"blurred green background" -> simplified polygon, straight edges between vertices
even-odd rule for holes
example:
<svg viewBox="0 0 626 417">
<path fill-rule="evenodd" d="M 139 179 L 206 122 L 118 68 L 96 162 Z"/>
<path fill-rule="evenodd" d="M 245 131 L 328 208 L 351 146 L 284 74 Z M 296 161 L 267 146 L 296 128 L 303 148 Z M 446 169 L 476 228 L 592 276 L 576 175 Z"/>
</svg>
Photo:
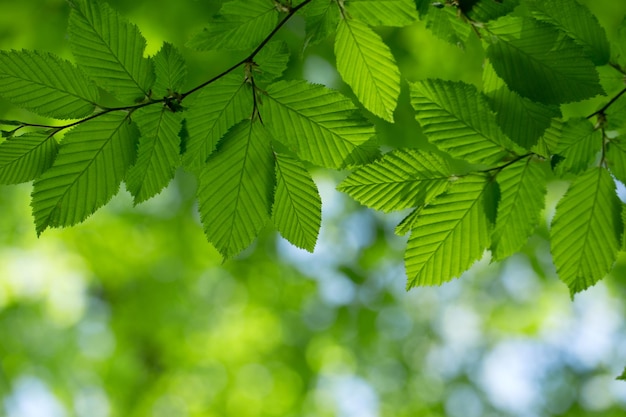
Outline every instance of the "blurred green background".
<svg viewBox="0 0 626 417">
<path fill-rule="evenodd" d="M 333 189 L 345 173 L 318 172 L 316 177 L 324 203 L 322 232 L 314 255 L 298 250 L 268 231 L 236 260 L 223 263 L 217 252 L 205 241 L 194 205 L 195 181 L 181 170 L 172 185 L 158 197 L 135 208 L 125 191 L 82 225 L 66 230 L 48 230 L 37 240 L 29 208 L 30 185 L 1 188 L 0 199 L 0 415 L 10 417 L 96 417 L 331 416 L 344 417 L 623 416 L 626 412 L 626 382 L 614 381 L 626 364 L 625 284 L 626 264 L 622 258 L 613 275 L 571 301 L 566 286 L 558 281 L 551 263 L 545 223 L 521 253 L 498 265 L 484 259 L 460 279 L 438 288 L 418 288 L 406 293 L 402 259 L 405 240 L 392 232 L 401 215 L 387 216 L 363 208 Z M 190 66 L 189 88 L 215 75 L 241 57 L 194 52 L 183 46 L 219 8 L 221 1 L 114 0 L 109 3 L 140 27 L 153 54 L 165 40 L 180 46 Z M 464 50 L 436 39 L 419 23 L 401 30 L 381 29 L 408 80 L 436 77 L 480 83 L 483 54 L 477 39 Z M 70 9 L 64 0 L 0 0 L 0 49 L 23 48 L 49 50 L 71 59 L 64 30 Z M 304 78 L 348 92 L 335 71 L 331 40 L 302 53 L 303 23 L 296 18 L 278 35 L 291 46 L 292 58 L 287 78 Z M 394 126 L 377 122 L 384 147 L 427 146 L 414 119 L 404 90 Z M 626 11 L 626 2 L 587 0 L 613 39 Z M 0 100 L 0 117 L 32 121 L 39 119 Z M 566 184 L 556 182 L 551 189 L 545 218 L 549 217 Z"/>
</svg>

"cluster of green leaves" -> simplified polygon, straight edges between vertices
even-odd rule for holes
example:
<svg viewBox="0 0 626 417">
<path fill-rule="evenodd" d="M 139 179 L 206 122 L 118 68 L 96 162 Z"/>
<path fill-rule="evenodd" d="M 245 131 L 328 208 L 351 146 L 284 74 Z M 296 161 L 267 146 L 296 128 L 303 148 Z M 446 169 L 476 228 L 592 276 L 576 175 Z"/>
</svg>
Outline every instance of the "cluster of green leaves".
<svg viewBox="0 0 626 417">
<path fill-rule="evenodd" d="M 550 233 L 553 257 L 559 275 L 574 294 L 594 284 L 610 271 L 623 244 L 625 210 L 616 193 L 616 179 L 626 183 L 626 147 L 624 143 L 623 90 L 604 91 L 597 67 L 612 67 L 623 74 L 626 57 L 618 44 L 610 45 L 602 26 L 589 10 L 572 0 L 449 0 L 441 2 L 402 0 L 233 0 L 224 2 L 219 13 L 187 45 L 200 51 L 245 50 L 251 54 L 216 77 L 185 92 L 186 65 L 178 49 L 167 42 L 153 57 L 144 57 L 146 43 L 138 29 L 101 1 L 73 0 L 68 33 L 76 64 L 47 53 L 28 51 L 0 51 L 0 95 L 19 106 L 46 117 L 71 121 L 63 125 L 43 125 L 5 120 L 4 142 L 0 144 L 0 182 L 6 184 L 34 181 L 32 204 L 37 232 L 79 223 L 113 198 L 123 181 L 137 204 L 156 196 L 171 180 L 180 166 L 197 176 L 199 210 L 208 240 L 228 259 L 246 248 L 269 223 L 296 246 L 313 251 L 321 222 L 321 199 L 307 167 L 354 170 L 338 188 L 363 204 L 385 212 L 412 209 L 397 228 L 398 234 L 410 233 L 405 259 L 409 286 L 440 284 L 459 276 L 488 250 L 499 261 L 522 249 L 541 220 L 548 181 L 558 177 L 572 183 L 557 206 Z M 438 37 L 462 46 L 474 35 L 482 41 L 486 57 L 482 90 L 462 82 L 428 79 L 410 84 L 411 102 L 424 133 L 440 152 L 398 148 L 380 156 L 372 123 L 360 113 L 352 100 L 331 89 L 300 80 L 278 81 L 289 63 L 288 47 L 272 38 L 295 13 L 303 15 L 306 25 L 305 47 L 333 37 L 338 72 L 371 117 L 393 122 L 401 88 L 401 75 L 392 53 L 374 26 L 406 26 L 421 18 Z M 563 119 L 560 106 L 600 95 L 608 95 L 604 106 L 590 116 Z M 465 161 L 465 170 L 453 169 L 452 159 Z M 18 136 L 24 127 L 40 129 Z"/>
</svg>

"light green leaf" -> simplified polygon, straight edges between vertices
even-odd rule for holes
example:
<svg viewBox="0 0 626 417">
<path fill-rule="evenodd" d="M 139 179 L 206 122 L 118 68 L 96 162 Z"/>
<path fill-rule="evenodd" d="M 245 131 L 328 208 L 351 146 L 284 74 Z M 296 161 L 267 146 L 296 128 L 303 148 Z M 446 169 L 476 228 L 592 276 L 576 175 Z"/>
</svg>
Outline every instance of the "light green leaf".
<svg viewBox="0 0 626 417">
<path fill-rule="evenodd" d="M 340 20 L 340 13 L 336 0 L 320 0 L 311 2 L 304 10 L 304 15 L 306 23 L 306 30 L 305 47 L 317 44 L 324 40 L 334 33 Z"/>
<path fill-rule="evenodd" d="M 383 42 L 380 36 L 365 24 L 359 21 L 343 19 L 339 24 L 335 44 L 335 53 L 337 60 L 337 69 L 344 80 L 353 90 L 356 96 L 367 110 L 389 122 L 393 122 L 393 113 L 396 107 L 400 91 L 400 74 L 390 50 Z"/>
<path fill-rule="evenodd" d="M 62 119 L 78 118 L 86 116 L 92 113 L 98 100 L 98 91 L 95 85 L 77 68 L 71 63 L 52 54 L 43 52 L 22 50 L 23 51 L 0 51 L 0 95 L 14 104 L 35 112 L 41 115 Z"/>
<path fill-rule="evenodd" d="M 400 27 L 412 24 L 418 17 L 414 0 L 348 0 L 346 3 L 347 11 L 352 18 L 373 26 L 396 26 Z"/>
<path fill-rule="evenodd" d="M 559 278 L 568 285 L 572 295 L 588 288 L 604 277 L 611 269 L 621 245 L 621 241 L 624 227 L 621 219 L 622 204 L 616 194 L 616 186 L 609 173 L 604 168 L 593 168 L 580 176 L 571 184 L 566 194 L 557 205 L 551 231 L 551 250 Z"/>
<path fill-rule="evenodd" d="M 255 47 L 277 26 L 279 12 L 273 0 L 236 0 L 225 2 L 222 6 L 219 15 L 215 16 L 208 26 L 200 33 L 193 37 L 188 44 L 189 47 L 204 51 L 221 50 L 242 50 Z"/>
<path fill-rule="evenodd" d="M 164 43 L 162 47 L 154 57 L 154 63 L 156 79 L 153 89 L 157 97 L 168 96 L 175 92 L 180 92 L 184 85 L 187 77 L 187 68 L 183 57 L 176 47 L 169 43 Z"/>
<path fill-rule="evenodd" d="M 495 260 L 501 260 L 517 252 L 524 246 L 540 220 L 540 215 L 545 203 L 546 185 L 546 173 L 541 163 L 531 158 L 525 158 L 503 169 L 496 177 L 500 187 L 501 195 L 495 227 L 492 234 L 492 241 L 491 250 Z"/>
<path fill-rule="evenodd" d="M 435 198 L 433 202 L 422 209 L 413 227 L 405 255 L 405 263 L 408 280 L 408 287 L 431 285 L 438 285 L 456 278 L 482 257 L 490 242 L 490 225 L 485 213 L 485 190 L 488 183 L 486 177 L 481 175 L 471 175 L 460 179 L 450 187 L 448 192 Z"/>
<path fill-rule="evenodd" d="M 91 78 L 97 82 L 100 86 L 114 94 L 121 101 L 130 103 L 142 100 L 149 95 L 155 78 L 153 65 L 150 60 L 143 57 L 146 43 L 138 28 L 123 18 L 105 2 L 89 0 L 69 0 L 72 7 L 69 22 L 69 32 L 70 46 L 79 66 L 84 69 Z"/>
<path fill-rule="evenodd" d="M 117 193 L 128 168 L 135 159 L 135 149 L 138 132 L 135 126 L 129 122 L 128 114 L 120 112 L 107 114 L 79 125 L 65 136 L 54 164 L 35 182 L 32 197 L 32 204 L 37 233 L 41 234 L 47 227 L 60 227 L 74 225 L 84 220 L 107 202 Z"/>
<path fill-rule="evenodd" d="M 487 22 L 498 18 L 512 12 L 519 3 L 519 0 L 502 0 L 498 1 L 492 0 L 480 0 L 473 5 L 471 9 L 467 13 L 468 17 L 477 22 Z"/>
<path fill-rule="evenodd" d="M 443 40 L 459 47 L 463 47 L 468 40 L 472 32 L 471 26 L 462 20 L 458 15 L 456 9 L 451 7 L 437 8 L 431 5 L 428 9 L 425 17 L 427 28 L 431 30 L 434 35 Z M 429 1 L 428 4 L 434 3 Z"/>
<path fill-rule="evenodd" d="M 17 184 L 30 181 L 38 177 L 52 165 L 56 157 L 58 149 L 58 145 L 54 137 L 47 135 L 28 133 L 23 135 L 11 138 L 6 140 L 0 144 L 0 184 Z"/>
<path fill-rule="evenodd" d="M 338 190 L 346 193 L 358 202 L 374 209 L 388 212 L 422 205 L 429 202 L 447 189 L 452 174 L 448 163 L 441 157 L 434 154 L 412 149 L 402 149 L 388 153 L 381 159 L 369 165 L 358 169 L 349 176 L 338 186 Z"/>
<path fill-rule="evenodd" d="M 209 240 L 225 258 L 231 258 L 251 244 L 265 224 L 269 221 L 275 182 L 274 159 L 269 137 L 260 123 L 247 120 L 238 124 L 226 134 L 215 153 L 211 155 L 204 170 L 201 175 L 198 193 L 199 209 L 205 232 Z"/>
<path fill-rule="evenodd" d="M 559 107 L 555 105 L 548 105 L 535 102 L 521 96 L 514 92 L 510 91 L 502 79 L 497 76 L 491 64 L 487 62 L 484 67 L 483 78 L 483 90 L 496 116 L 496 120 L 504 133 L 515 142 L 526 149 L 531 149 L 551 124 L 552 119 L 562 117 Z"/>
<path fill-rule="evenodd" d="M 626 184 L 626 144 L 622 138 L 619 137 L 611 140 L 607 145 L 606 160 L 611 172 L 618 180 L 625 184 Z"/>
<path fill-rule="evenodd" d="M 530 0 L 529 4 L 532 14 L 535 18 L 553 25 L 563 31 L 577 43 L 583 47 L 586 55 L 597 65 L 604 65 L 609 61 L 610 55 L 610 47 L 604 30 L 594 15 L 590 12 L 588 8 L 583 6 L 576 1 L 568 0 Z"/>
<path fill-rule="evenodd" d="M 272 214 L 274 224 L 283 237 L 296 246 L 313 252 L 321 224 L 321 199 L 316 185 L 305 167 L 297 160 L 285 155 L 276 153 L 276 171 L 277 183 Z"/>
<path fill-rule="evenodd" d="M 563 33 L 554 27 L 529 18 L 515 17 L 505 17 L 489 24 L 489 31 L 493 35 L 486 39 L 491 43 L 487 50 L 487 54 L 496 72 L 506 82 L 510 89 L 529 99 L 548 104 L 557 104 L 583 100 L 604 93 L 600 85 L 598 74 L 592 62 L 584 56 L 584 52 L 581 47 Z"/>
<path fill-rule="evenodd" d="M 424 207 L 423 206 L 417 208 L 407 215 L 396 227 L 394 231 L 395 235 L 403 236 L 410 232 L 414 227 L 418 220 Z"/>
<path fill-rule="evenodd" d="M 255 81 L 265 82 L 269 82 L 281 76 L 286 69 L 290 58 L 289 51 L 285 42 L 279 41 L 281 42 L 271 42 L 267 44 L 255 58 L 255 62 L 258 67 L 254 74 Z"/>
<path fill-rule="evenodd" d="M 462 158 L 474 163 L 483 163 L 488 164 L 498 162 L 507 154 L 509 149 L 515 149 L 514 145 L 501 131 L 485 99 L 474 86 L 460 82 L 456 82 L 437 80 L 427 80 L 411 84 L 411 102 L 416 111 L 416 117 L 423 129 L 430 142 L 456 158 Z"/>
<path fill-rule="evenodd" d="M 242 76 L 232 74 L 221 78 L 203 89 L 191 102 L 188 109 L 185 113 L 189 137 L 183 163 L 188 167 L 203 165 L 214 150 L 218 142 L 231 127 L 242 120 L 251 116 L 253 108 L 252 92 L 248 84 L 244 80 Z"/>
<path fill-rule="evenodd" d="M 379 154 L 377 150 L 372 144 L 372 139 L 375 133 L 372 125 L 356 112 L 356 108 L 351 100 L 337 92 L 318 85 L 312 85 L 302 81 L 282 81 L 269 86 L 262 101 L 261 116 L 272 136 L 290 148 L 301 158 L 329 168 L 341 168 L 353 165 L 361 165 L 369 162 Z"/>
<path fill-rule="evenodd" d="M 129 170 L 126 179 L 127 190 L 133 195 L 135 204 L 139 204 L 159 193 L 173 179 L 176 168 L 180 165 L 180 145 L 181 140 L 178 134 L 181 128 L 182 113 L 174 113 L 164 106 L 153 106 L 138 109 L 133 115 L 133 119 L 137 124 L 141 134 L 139 142 L 137 161 Z"/>
<path fill-rule="evenodd" d="M 565 123 L 558 120 L 554 120 L 550 128 L 547 129 L 543 139 L 552 154 L 557 154 L 563 158 L 556 166 L 555 172 L 560 175 L 567 173 L 579 173 L 586 170 L 595 159 L 602 147 L 603 136 L 601 130 L 596 130 L 593 125 L 589 120 L 581 118 L 567 120 Z"/>
</svg>

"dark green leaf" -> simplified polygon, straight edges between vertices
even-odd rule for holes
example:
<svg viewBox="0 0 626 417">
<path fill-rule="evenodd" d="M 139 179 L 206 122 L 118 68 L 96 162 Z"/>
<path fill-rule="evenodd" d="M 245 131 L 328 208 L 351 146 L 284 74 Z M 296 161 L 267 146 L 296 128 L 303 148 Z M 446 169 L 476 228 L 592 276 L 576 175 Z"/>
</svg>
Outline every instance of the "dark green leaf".
<svg viewBox="0 0 626 417">
<path fill-rule="evenodd" d="M 17 184 L 30 181 L 38 177 L 52 165 L 56 157 L 58 150 L 58 145 L 54 137 L 47 135 L 30 133 L 15 137 L 0 143 L 0 183 L 5 184 Z"/>
</svg>

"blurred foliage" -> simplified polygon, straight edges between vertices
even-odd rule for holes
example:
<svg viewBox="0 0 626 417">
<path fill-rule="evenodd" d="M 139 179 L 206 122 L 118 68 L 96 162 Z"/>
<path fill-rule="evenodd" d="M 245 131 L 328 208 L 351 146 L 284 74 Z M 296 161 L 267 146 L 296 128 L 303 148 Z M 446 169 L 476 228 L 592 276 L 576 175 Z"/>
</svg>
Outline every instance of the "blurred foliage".
<svg viewBox="0 0 626 417">
<path fill-rule="evenodd" d="M 11 417 L 119 417 L 394 416 L 623 416 L 626 409 L 626 384 L 615 380 L 626 362 L 624 259 L 615 269 L 614 276 L 570 301 L 567 288 L 556 279 L 550 259 L 545 226 L 520 254 L 501 264 L 479 263 L 461 279 L 437 288 L 420 288 L 405 293 L 402 254 L 404 242 L 393 233 L 393 220 L 364 209 L 333 190 L 342 174 L 320 172 L 317 177 L 325 207 L 322 233 L 314 255 L 295 249 L 269 232 L 237 259 L 224 264 L 202 235 L 193 201 L 196 184 L 182 171 L 171 186 L 156 199 L 133 208 L 130 196 L 123 191 L 112 204 L 81 225 L 67 230 L 49 230 L 36 240 L 30 213 L 25 213 L 30 186 L 4 187 L 0 196 L 0 415 Z M 414 80 L 432 76 L 480 84 L 481 52 L 476 44 L 462 50 L 437 39 L 420 23 L 404 30 L 381 29 L 407 78 Z M 64 33 L 69 8 L 63 0 L 0 0 L 0 48 L 44 49 L 68 56 Z M 181 47 L 219 7 L 220 1 L 115 0 L 109 2 L 141 27 L 153 54 L 165 39 Z M 302 22 L 296 20 L 278 35 L 292 47 L 289 77 L 305 77 L 349 93 L 333 69 L 331 41 L 315 46 L 302 55 Z M 394 125 L 378 122 L 383 143 L 395 146 L 425 144 L 404 91 Z M 226 68 L 239 57 L 183 50 L 191 68 L 190 85 L 195 85 Z M 609 28 L 616 28 L 626 11 L 621 2 L 586 0 L 587 4 Z M 564 185 L 552 184 L 546 218 L 551 216 Z M 20 118 L 19 111 L 0 101 L 1 117 Z"/>
</svg>

